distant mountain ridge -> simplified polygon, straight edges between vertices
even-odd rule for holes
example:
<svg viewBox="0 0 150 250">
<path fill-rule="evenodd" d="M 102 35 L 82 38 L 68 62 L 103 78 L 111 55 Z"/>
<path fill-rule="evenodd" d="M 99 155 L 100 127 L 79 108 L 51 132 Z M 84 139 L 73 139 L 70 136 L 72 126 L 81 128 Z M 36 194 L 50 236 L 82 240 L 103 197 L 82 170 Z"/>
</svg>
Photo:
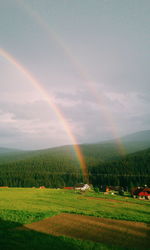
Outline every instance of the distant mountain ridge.
<svg viewBox="0 0 150 250">
<path fill-rule="evenodd" d="M 19 160 L 36 157 L 38 156 L 46 157 L 49 155 L 53 156 L 58 157 L 63 154 L 66 158 L 66 155 L 71 155 L 71 157 L 74 153 L 74 149 L 73 145 L 66 145 L 57 147 L 38 150 L 32 150 L 25 151 L 16 149 L 6 148 L 0 147 L 0 164 L 9 161 L 9 162 Z M 97 143 L 84 144 L 80 144 L 81 151 L 82 151 L 84 156 L 89 161 L 93 161 L 93 159 L 99 159 L 100 161 L 112 159 L 117 157 L 121 154 L 120 153 L 118 149 L 117 139 L 116 139 L 108 141 L 104 141 Z M 150 148 L 150 130 L 144 130 L 146 131 L 141 131 L 128 135 L 121 137 L 120 140 L 121 141 L 124 148 L 126 154 L 132 153 L 149 148 Z M 7 158 L 6 156 L 7 153 Z"/>
<path fill-rule="evenodd" d="M 67 145 L 48 149 L 46 149 L 31 151 L 21 151 L 14 149 L 4 148 L 0 148 L 0 186 L 26 187 L 37 186 L 58 187 L 62 187 L 66 185 L 71 186 L 77 183 L 80 183 L 84 181 L 79 161 L 74 151 L 73 145 Z M 121 138 L 125 151 L 125 155 L 120 154 L 119 148 L 116 140 L 90 144 L 81 144 L 80 147 L 84 157 L 89 174 L 90 182 L 95 186 L 100 185 L 116 185 L 131 186 L 131 184 L 137 185 L 150 184 L 150 164 L 149 166 L 150 158 L 150 138 L 149 140 L 150 131 L 141 131 Z"/>
<path fill-rule="evenodd" d="M 15 148 L 10 148 L 0 147 L 0 154 L 4 154 L 18 152 L 22 152 L 22 150 L 14 149 Z"/>
<path fill-rule="evenodd" d="M 150 130 L 145 130 L 137 132 L 121 137 L 122 142 L 131 141 L 150 141 Z"/>
</svg>

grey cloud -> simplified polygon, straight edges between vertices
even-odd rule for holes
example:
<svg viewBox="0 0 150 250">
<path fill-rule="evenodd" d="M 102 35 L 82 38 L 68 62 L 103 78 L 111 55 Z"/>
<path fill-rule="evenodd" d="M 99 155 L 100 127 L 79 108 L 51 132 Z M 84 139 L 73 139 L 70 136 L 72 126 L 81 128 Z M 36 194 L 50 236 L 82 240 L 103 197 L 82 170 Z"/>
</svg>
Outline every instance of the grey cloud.
<svg viewBox="0 0 150 250">
<path fill-rule="evenodd" d="M 5 138 L 12 138 L 12 137 L 16 138 L 17 135 L 17 137 L 20 136 L 18 137 L 22 136 L 22 134 L 18 129 L 9 127 L 5 127 L 5 128 L 0 126 L 0 139 Z"/>
<path fill-rule="evenodd" d="M 7 102 L 0 102 L 0 109 L 4 112 L 8 112 L 13 113 L 17 120 L 18 119 L 24 119 L 29 120 L 36 119 L 48 121 L 55 119 L 55 115 L 51 107 L 44 101 L 39 101 L 23 103 L 16 103 L 9 101 Z"/>
<path fill-rule="evenodd" d="M 113 137 L 112 129 L 116 125 L 119 135 L 149 128 L 149 106 L 150 102 L 149 65 L 150 57 L 148 53 L 149 49 L 149 1 L 141 1 L 104 1 L 70 1 L 68 5 L 60 1 L 46 1 L 43 5 L 43 1 L 27 1 L 30 9 L 39 13 L 50 29 L 46 29 L 23 8 L 19 4 L 6 0 L 0 2 L 0 14 L 1 46 L 15 57 L 27 70 L 24 71 L 6 59 L 0 57 L 0 112 L 5 115 L 1 117 L 0 132 L 1 144 L 37 148 L 63 144 L 70 142 L 54 109 L 45 99 L 51 98 L 66 120 L 80 142 L 91 142 Z M 111 121 L 111 115 L 115 124 Z M 53 28 L 54 33 L 50 32 Z"/>
</svg>

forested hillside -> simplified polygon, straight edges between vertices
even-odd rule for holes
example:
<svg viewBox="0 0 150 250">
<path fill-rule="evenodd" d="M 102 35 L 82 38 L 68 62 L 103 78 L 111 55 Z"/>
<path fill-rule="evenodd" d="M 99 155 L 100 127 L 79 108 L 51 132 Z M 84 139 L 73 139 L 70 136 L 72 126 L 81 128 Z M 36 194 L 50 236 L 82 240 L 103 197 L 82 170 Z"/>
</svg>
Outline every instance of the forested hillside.
<svg viewBox="0 0 150 250">
<path fill-rule="evenodd" d="M 16 160 L 5 162 L 1 161 L 0 166 L 0 185 L 16 186 L 25 187 L 35 186 L 39 186 L 43 185 L 51 187 L 59 187 L 63 186 L 67 183 L 68 185 L 72 185 L 78 181 L 82 182 L 82 176 L 80 167 L 77 159 L 73 151 L 74 150 L 67 151 L 69 150 L 63 150 L 59 151 L 56 147 L 56 149 L 36 151 L 28 154 L 22 154 L 22 159 Z"/>
<path fill-rule="evenodd" d="M 47 150 L 28 152 L 22 152 L 21 154 L 10 156 L 6 162 L 1 157 L 0 166 L 0 186 L 17 186 L 24 187 L 39 186 L 43 185 L 49 187 L 56 187 L 71 186 L 77 183 L 84 181 L 79 163 L 72 147 L 70 146 L 66 146 Z M 150 168 L 150 149 L 121 157 L 118 152 L 116 145 L 107 143 L 109 144 L 96 144 L 82 145 L 82 150 L 84 154 L 89 173 L 90 181 L 94 186 L 105 185 L 118 185 L 125 186 L 149 184 Z"/>
<path fill-rule="evenodd" d="M 74 154 L 74 150 L 72 145 L 67 145 L 65 146 L 57 147 L 53 148 L 40 150 L 30 151 L 21 151 L 14 149 L 0 148 L 0 165 L 2 165 L 9 162 L 9 163 L 16 162 L 16 161 L 29 159 L 36 157 L 42 157 L 42 158 L 51 156 L 58 157 L 63 155 L 65 159 L 66 155 L 70 155 L 74 158 L 75 158 Z M 120 147 L 116 142 L 114 139 L 113 141 L 109 141 L 97 143 L 85 144 L 81 144 L 80 146 L 81 150 L 86 158 L 86 162 L 90 165 L 93 164 L 93 165 L 97 164 L 98 160 L 103 162 L 104 160 L 115 159 L 121 156 L 119 148 Z M 126 139 L 124 139 L 122 144 L 124 149 L 124 153 L 127 154 L 146 149 L 150 147 L 150 140 L 144 141 L 128 141 L 128 136 L 126 141 Z"/>
<path fill-rule="evenodd" d="M 134 153 L 135 154 L 130 154 L 117 160 L 107 161 L 103 163 L 99 163 L 98 165 L 94 167 L 90 167 L 89 171 L 90 173 L 90 179 L 91 183 L 95 186 L 104 185 L 118 185 L 126 187 L 145 185 L 145 184 L 149 186 L 150 184 L 150 149 L 149 149 L 142 151 Z"/>
<path fill-rule="evenodd" d="M 67 145 L 65 146 L 57 147 L 49 149 L 30 151 L 22 151 L 11 149 L 0 148 L 0 186 L 17 186 L 24 187 L 39 186 L 43 185 L 49 187 L 56 187 L 71 186 L 79 182 L 84 182 L 80 165 L 72 145 Z M 120 154 L 119 146 L 116 142 L 116 140 L 92 144 L 84 144 L 80 145 L 82 153 L 83 153 L 86 163 L 88 169 L 90 182 L 95 186 L 104 185 L 120 185 L 125 186 L 149 184 L 150 168 L 150 149 L 139 152 L 135 152 L 150 147 L 150 131 L 142 131 L 137 133 L 121 138 L 124 150 L 124 156 Z"/>
</svg>

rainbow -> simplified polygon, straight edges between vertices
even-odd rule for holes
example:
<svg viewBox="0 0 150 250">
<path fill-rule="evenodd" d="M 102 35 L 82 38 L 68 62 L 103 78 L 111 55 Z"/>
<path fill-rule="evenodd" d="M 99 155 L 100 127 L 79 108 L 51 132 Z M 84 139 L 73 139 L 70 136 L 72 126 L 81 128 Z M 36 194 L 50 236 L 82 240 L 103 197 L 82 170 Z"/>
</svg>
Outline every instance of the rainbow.
<svg viewBox="0 0 150 250">
<path fill-rule="evenodd" d="M 73 145 L 74 149 L 75 152 L 79 161 L 82 171 L 84 177 L 87 182 L 88 182 L 88 172 L 86 164 L 80 147 L 78 144 L 76 139 L 72 132 L 70 127 L 64 116 L 56 104 L 53 102 L 51 97 L 46 91 L 43 87 L 41 82 L 39 82 L 27 68 L 21 64 L 18 60 L 5 50 L 1 48 L 0 49 L 0 56 L 4 58 L 10 63 L 14 66 L 15 66 L 17 70 L 23 74 L 40 94 L 41 94 L 44 99 L 52 109 L 55 113 L 61 124 L 66 132 L 66 133 L 70 139 Z"/>
<path fill-rule="evenodd" d="M 54 31 L 41 16 L 36 10 L 32 10 L 30 5 L 26 2 L 23 0 L 16 0 L 16 1 L 35 21 L 45 31 L 49 39 L 49 40 L 53 39 L 65 53 L 83 81 L 82 82 L 92 95 L 95 97 L 96 101 L 100 108 L 105 118 L 106 122 L 110 125 L 111 129 L 111 131 L 115 139 L 119 154 L 121 155 L 125 155 L 125 149 L 119 137 L 118 132 L 119 128 L 118 128 L 113 116 L 109 110 L 109 109 L 105 103 L 104 96 L 102 93 L 98 93 L 93 81 L 86 70 L 84 68 L 79 61 L 72 52 L 68 45 L 63 40 L 59 35 L 59 34 Z"/>
</svg>

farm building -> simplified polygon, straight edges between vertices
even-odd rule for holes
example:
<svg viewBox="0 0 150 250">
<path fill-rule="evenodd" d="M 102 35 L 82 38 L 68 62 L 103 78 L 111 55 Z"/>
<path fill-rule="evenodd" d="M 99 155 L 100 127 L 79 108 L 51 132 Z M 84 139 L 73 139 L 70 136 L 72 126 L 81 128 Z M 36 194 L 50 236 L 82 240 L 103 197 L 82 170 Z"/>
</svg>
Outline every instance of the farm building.
<svg viewBox="0 0 150 250">
<path fill-rule="evenodd" d="M 123 187 L 119 186 L 113 186 L 101 185 L 100 187 L 100 191 L 105 192 L 116 191 L 120 192 L 118 191 L 123 190 Z"/>
<path fill-rule="evenodd" d="M 71 190 L 75 188 L 72 187 L 64 187 L 64 189 Z"/>
<path fill-rule="evenodd" d="M 133 197 L 133 198 L 146 199 L 150 200 L 150 188 L 146 187 L 135 187 L 137 188 L 133 188 L 131 192 L 131 193 Z"/>
<path fill-rule="evenodd" d="M 74 189 L 77 190 L 85 191 L 86 190 L 90 189 L 90 186 L 87 184 L 78 184 L 76 185 L 75 185 Z"/>
</svg>

